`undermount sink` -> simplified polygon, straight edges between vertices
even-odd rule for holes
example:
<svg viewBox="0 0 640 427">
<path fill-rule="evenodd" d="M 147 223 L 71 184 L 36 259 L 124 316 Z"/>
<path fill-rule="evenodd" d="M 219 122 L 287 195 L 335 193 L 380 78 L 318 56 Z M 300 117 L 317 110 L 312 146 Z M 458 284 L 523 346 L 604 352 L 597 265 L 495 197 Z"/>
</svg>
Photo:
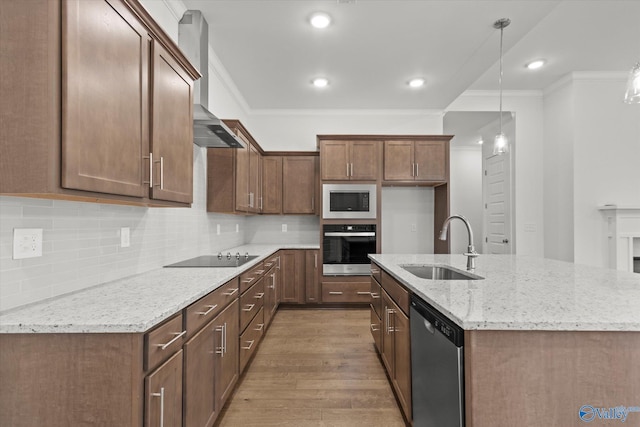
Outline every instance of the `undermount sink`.
<svg viewBox="0 0 640 427">
<path fill-rule="evenodd" d="M 416 276 L 423 279 L 434 280 L 480 280 L 485 278 L 469 272 L 465 272 L 445 265 L 400 265 L 403 269 Z"/>
</svg>

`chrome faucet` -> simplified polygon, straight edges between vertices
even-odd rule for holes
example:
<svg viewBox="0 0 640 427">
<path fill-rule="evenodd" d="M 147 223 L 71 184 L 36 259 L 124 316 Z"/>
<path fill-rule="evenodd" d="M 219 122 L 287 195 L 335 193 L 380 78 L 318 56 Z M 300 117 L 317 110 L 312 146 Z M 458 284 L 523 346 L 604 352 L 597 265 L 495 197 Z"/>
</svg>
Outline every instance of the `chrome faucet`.
<svg viewBox="0 0 640 427">
<path fill-rule="evenodd" d="M 462 255 L 467 256 L 467 270 L 472 271 L 475 269 L 475 258 L 479 256 L 479 255 L 475 250 L 473 243 L 473 235 L 472 230 L 470 224 L 466 218 L 460 215 L 451 215 L 444 221 L 439 237 L 440 240 L 445 241 L 447 238 L 447 233 L 449 225 L 452 219 L 456 218 L 461 220 L 465 225 L 467 229 L 468 233 L 469 240 L 467 252 Z"/>
</svg>

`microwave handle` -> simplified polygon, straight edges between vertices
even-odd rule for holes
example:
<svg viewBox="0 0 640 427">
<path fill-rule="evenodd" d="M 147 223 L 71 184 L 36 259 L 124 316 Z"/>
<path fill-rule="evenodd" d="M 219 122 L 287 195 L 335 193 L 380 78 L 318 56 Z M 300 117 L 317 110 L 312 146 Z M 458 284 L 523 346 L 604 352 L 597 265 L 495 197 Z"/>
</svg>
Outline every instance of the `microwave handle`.
<svg viewBox="0 0 640 427">
<path fill-rule="evenodd" d="M 326 232 L 325 231 L 324 236 L 331 237 L 375 237 L 375 232 Z"/>
</svg>

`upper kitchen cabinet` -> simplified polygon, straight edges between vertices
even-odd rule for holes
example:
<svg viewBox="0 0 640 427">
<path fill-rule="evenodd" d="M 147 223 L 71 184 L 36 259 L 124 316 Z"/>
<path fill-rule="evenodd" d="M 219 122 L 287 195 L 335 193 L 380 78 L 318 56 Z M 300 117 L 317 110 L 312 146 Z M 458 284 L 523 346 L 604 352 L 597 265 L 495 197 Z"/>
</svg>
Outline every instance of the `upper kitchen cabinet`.
<svg viewBox="0 0 640 427">
<path fill-rule="evenodd" d="M 283 159 L 282 185 L 283 199 L 282 210 L 283 214 L 316 214 L 318 191 L 317 168 L 318 156 L 284 156 Z"/>
<path fill-rule="evenodd" d="M 282 156 L 263 156 L 262 177 L 262 182 L 263 206 L 262 213 L 267 214 L 282 214 Z"/>
<path fill-rule="evenodd" d="M 238 148 L 209 148 L 207 158 L 207 184 L 207 207 L 208 212 L 227 213 L 260 213 L 262 205 L 262 175 L 261 171 L 262 157 L 261 151 L 256 141 L 241 123 L 237 120 L 224 120 L 225 124 L 242 140 L 245 146 Z"/>
<path fill-rule="evenodd" d="M 39 0 L 33 1 L 7 0 L 0 2 L 0 31 L 3 57 L 12 59 L 0 64 L 2 92 L 0 107 L 3 117 L 2 126 L 0 188 L 1 194 L 157 206 L 187 206 L 192 201 L 192 87 L 199 74 L 136 0 Z"/>
<path fill-rule="evenodd" d="M 350 180 L 377 181 L 379 174 L 379 145 L 377 141 L 352 141 L 331 140 L 329 141 L 320 141 L 321 173 L 321 180 Z"/>
<path fill-rule="evenodd" d="M 450 136 L 435 136 L 431 137 L 424 137 L 414 140 L 384 140 L 384 168 L 383 183 L 397 184 L 403 182 L 411 184 L 422 183 L 436 185 L 447 182 L 449 173 L 449 144 Z"/>
</svg>

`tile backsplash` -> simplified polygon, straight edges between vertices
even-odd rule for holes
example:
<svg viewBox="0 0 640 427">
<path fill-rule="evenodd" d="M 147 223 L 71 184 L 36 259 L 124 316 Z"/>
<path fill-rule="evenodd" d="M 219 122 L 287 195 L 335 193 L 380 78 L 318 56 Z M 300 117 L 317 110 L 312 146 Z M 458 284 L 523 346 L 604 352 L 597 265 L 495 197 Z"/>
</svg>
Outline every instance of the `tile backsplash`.
<svg viewBox="0 0 640 427">
<path fill-rule="evenodd" d="M 0 196 L 0 311 L 93 286 L 101 283 L 158 268 L 164 265 L 204 253 L 213 253 L 247 243 L 245 232 L 247 219 L 241 216 L 206 213 L 206 152 L 194 145 L 194 201 L 191 208 L 150 208 L 76 202 L 56 200 Z M 13 232 L 14 228 L 43 228 L 43 257 L 13 260 Z M 121 227 L 130 227 L 130 247 L 120 247 L 120 231 Z M 220 235 L 216 234 L 219 223 Z"/>
</svg>

